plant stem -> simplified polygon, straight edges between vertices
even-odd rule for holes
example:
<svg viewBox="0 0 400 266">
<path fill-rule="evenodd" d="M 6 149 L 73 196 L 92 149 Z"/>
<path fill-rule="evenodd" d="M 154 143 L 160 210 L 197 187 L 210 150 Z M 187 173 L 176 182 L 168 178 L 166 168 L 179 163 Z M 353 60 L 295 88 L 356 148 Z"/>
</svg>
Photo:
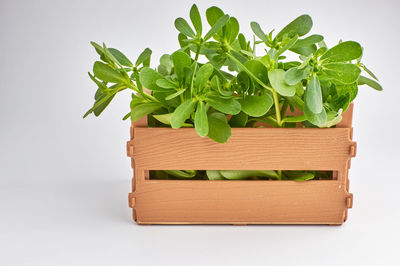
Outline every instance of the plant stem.
<svg viewBox="0 0 400 266">
<path fill-rule="evenodd" d="M 198 46 L 196 53 L 195 60 L 194 58 L 195 64 L 194 71 L 193 71 L 191 80 L 190 89 L 190 95 L 192 98 L 193 92 L 194 76 L 197 69 L 197 62 L 199 55 L 201 46 L 201 42 Z"/>
<path fill-rule="evenodd" d="M 286 115 L 286 111 L 288 107 L 288 103 L 284 98 L 284 100 L 281 110 L 281 116 L 282 122 L 283 120 Z"/>
<path fill-rule="evenodd" d="M 106 95 L 107 96 L 103 98 L 97 102 L 95 104 L 89 111 L 88 110 L 84 116 L 84 118 L 88 115 L 93 112 L 94 108 L 95 109 L 102 104 L 108 100 L 108 99 L 116 94 L 121 91 L 127 89 L 127 87 L 123 86 L 119 86 L 121 87 L 116 87 L 114 91 L 110 94 Z"/>
<path fill-rule="evenodd" d="M 241 68 L 251 77 L 258 83 L 263 87 L 268 90 L 272 92 L 275 107 L 276 115 L 276 120 L 279 128 L 280 127 L 282 126 L 281 118 L 279 101 L 277 92 L 272 88 L 268 86 L 265 84 L 260 80 L 249 70 L 238 60 L 232 55 L 229 53 L 227 53 L 228 57 L 232 59 L 235 63 L 239 65 L 240 69 Z"/>
<path fill-rule="evenodd" d="M 156 102 L 161 102 L 153 96 L 145 92 L 144 91 L 145 96 L 149 99 Z"/>
<path fill-rule="evenodd" d="M 276 120 L 279 128 L 280 127 L 282 126 L 282 125 L 280 109 L 280 106 L 277 92 L 274 89 L 272 93 L 274 102 L 276 116 Z"/>
<path fill-rule="evenodd" d="M 274 92 L 274 90 L 270 87 L 265 84 L 259 79 L 249 70 L 237 59 L 231 54 L 229 53 L 227 53 L 227 56 L 234 61 L 235 61 L 236 64 L 251 77 L 259 84 L 264 88 L 270 91 L 270 92 Z"/>
<path fill-rule="evenodd" d="M 193 92 L 194 78 L 196 70 L 197 70 L 197 61 L 195 61 L 195 66 L 192 74 L 190 88 L 190 95 L 192 98 Z"/>
<path fill-rule="evenodd" d="M 194 60 L 197 62 L 199 55 L 201 47 L 202 42 L 201 41 L 197 48 L 196 55 Z"/>
<path fill-rule="evenodd" d="M 161 103 L 160 101 L 150 94 L 147 93 L 142 90 L 139 90 L 136 85 L 132 82 L 128 83 L 130 84 L 127 84 L 128 87 L 138 93 L 152 101 Z"/>
<path fill-rule="evenodd" d="M 282 178 L 282 170 L 277 170 L 279 180 L 283 179 Z"/>
</svg>

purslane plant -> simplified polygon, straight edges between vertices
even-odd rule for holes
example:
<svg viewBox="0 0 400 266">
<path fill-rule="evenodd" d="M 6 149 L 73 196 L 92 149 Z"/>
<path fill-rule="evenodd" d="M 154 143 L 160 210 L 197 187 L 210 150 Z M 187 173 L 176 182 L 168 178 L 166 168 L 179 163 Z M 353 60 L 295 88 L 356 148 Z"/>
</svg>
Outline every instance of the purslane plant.
<svg viewBox="0 0 400 266">
<path fill-rule="evenodd" d="M 215 6 L 206 9 L 206 19 L 211 29 L 205 31 L 197 6 L 193 5 L 190 11 L 190 17 L 193 27 L 183 18 L 175 19 L 175 27 L 179 31 L 178 40 L 181 48 L 171 54 L 166 54 L 161 57 L 159 66 L 155 69 L 150 67 L 151 49 L 144 49 L 134 64 L 119 50 L 91 42 L 102 60 L 94 62 L 93 73 L 88 74 L 97 86 L 94 105 L 83 117 L 92 113 L 96 116 L 101 114 L 118 92 L 128 89 L 132 91 L 131 111 L 125 117 L 135 121 L 144 116 L 149 116 L 149 126 L 169 126 L 173 128 L 194 127 L 200 137 L 207 137 L 222 144 L 227 141 L 231 135 L 231 127 L 253 127 L 261 122 L 277 127 L 295 127 L 300 124 L 304 127 L 333 127 L 342 120 L 341 115 L 355 98 L 358 92 L 358 87 L 365 84 L 377 90 L 382 90 L 375 75 L 361 62 L 363 50 L 360 44 L 354 41 L 344 41 L 329 49 L 325 45 L 323 36 L 315 34 L 307 36 L 313 25 L 310 15 L 302 15 L 295 19 L 275 35 L 273 30 L 267 34 L 257 22 L 252 22 L 250 26 L 254 34 L 252 42 L 248 41 L 243 34 L 239 32 L 239 24 L 236 18 L 230 16 Z M 299 55 L 299 60 L 295 61 L 287 59 L 286 54 Z M 264 51 L 261 55 L 255 53 L 257 45 L 263 45 Z M 302 115 L 288 115 L 297 108 Z M 371 77 L 361 75 L 362 71 Z"/>
</svg>

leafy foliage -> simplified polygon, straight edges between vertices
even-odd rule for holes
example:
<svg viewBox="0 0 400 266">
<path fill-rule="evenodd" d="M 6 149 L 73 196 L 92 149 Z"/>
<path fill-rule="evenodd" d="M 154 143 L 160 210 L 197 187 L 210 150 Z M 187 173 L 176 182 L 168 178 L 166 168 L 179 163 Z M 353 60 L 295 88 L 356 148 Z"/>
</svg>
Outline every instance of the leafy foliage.
<svg viewBox="0 0 400 266">
<path fill-rule="evenodd" d="M 207 137 L 219 143 L 227 142 L 231 134 L 231 127 L 252 127 L 261 123 L 278 127 L 292 127 L 297 123 L 305 127 L 332 127 L 341 121 L 341 115 L 357 95 L 359 85 L 366 85 L 380 91 L 382 87 L 373 73 L 361 61 L 363 50 L 360 44 L 354 41 L 344 41 L 329 49 L 325 45 L 323 36 L 318 34 L 306 35 L 311 31 L 313 23 L 309 15 L 301 15 L 292 21 L 275 35 L 273 30 L 268 33 L 256 22 L 251 22 L 250 27 L 254 33 L 253 42 L 248 41 L 240 31 L 238 20 L 214 6 L 207 9 L 203 19 L 196 5 L 192 5 L 189 16 L 190 20 L 178 17 L 175 21 L 175 26 L 178 31 L 179 50 L 163 55 L 157 68 L 150 67 L 151 51 L 148 47 L 140 54 L 134 64 L 120 50 L 91 42 L 101 59 L 94 63 L 93 70 L 89 75 L 97 87 L 94 104 L 84 117 L 92 113 L 99 116 L 118 93 L 127 89 L 132 92 L 131 110 L 124 118 L 131 117 L 132 122 L 146 115 L 153 117 L 156 126 L 169 126 L 173 128 L 194 127 L 200 137 Z M 298 173 L 291 175 L 294 179 L 310 179 L 310 174 Z M 188 178 L 196 175 L 190 172 L 172 172 L 177 176 Z M 293 53 L 299 55 L 299 60 L 293 61 L 286 60 L 286 53 Z M 216 178 L 228 178 L 228 173 L 213 171 L 212 175 Z M 286 110 L 300 109 L 302 114 L 295 116 L 286 115 Z M 258 55 L 255 50 L 257 45 L 262 45 L 265 53 Z M 203 22 L 204 18 L 208 23 L 208 31 Z"/>
</svg>

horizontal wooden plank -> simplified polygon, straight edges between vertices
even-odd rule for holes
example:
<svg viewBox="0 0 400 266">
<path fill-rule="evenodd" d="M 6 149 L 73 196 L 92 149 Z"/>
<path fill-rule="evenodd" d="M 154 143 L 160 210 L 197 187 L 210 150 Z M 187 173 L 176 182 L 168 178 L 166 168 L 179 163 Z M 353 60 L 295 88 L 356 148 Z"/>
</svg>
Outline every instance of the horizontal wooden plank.
<svg viewBox="0 0 400 266">
<path fill-rule="evenodd" d="M 220 170 L 256 170 L 260 169 L 269 170 L 340 170 L 345 169 L 355 143 L 350 140 L 350 128 L 333 128 L 329 129 L 301 128 L 233 128 L 231 137 L 226 144 L 216 143 L 208 138 L 202 138 L 197 135 L 194 129 L 186 128 L 179 129 L 165 128 L 133 128 L 134 138 L 128 142 L 128 155 L 134 157 L 137 168 L 149 170 L 175 170 L 179 169 Z"/>
<path fill-rule="evenodd" d="M 134 193 L 137 222 L 141 224 L 267 224 L 343 224 L 347 210 L 346 200 L 349 195 L 345 190 L 343 183 L 338 181 L 308 181 L 304 182 L 288 181 L 204 181 L 186 180 L 182 181 L 170 180 L 146 180 L 138 183 Z"/>
</svg>

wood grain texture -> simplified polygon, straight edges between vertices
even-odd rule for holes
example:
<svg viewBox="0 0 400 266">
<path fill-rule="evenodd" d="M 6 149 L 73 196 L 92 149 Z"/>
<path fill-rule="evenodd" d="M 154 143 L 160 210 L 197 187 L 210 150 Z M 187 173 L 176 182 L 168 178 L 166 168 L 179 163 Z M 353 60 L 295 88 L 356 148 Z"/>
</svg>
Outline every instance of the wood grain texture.
<svg viewBox="0 0 400 266">
<path fill-rule="evenodd" d="M 129 195 L 129 203 L 133 210 L 133 218 L 140 224 L 342 224 L 347 218 L 347 211 L 352 205 L 352 195 L 348 191 L 348 170 L 350 166 L 350 157 L 355 156 L 356 146 L 352 139 L 352 119 L 353 105 L 351 104 L 337 128 L 327 129 L 316 129 L 234 128 L 232 138 L 225 144 L 218 144 L 206 138 L 200 138 L 193 129 L 147 128 L 147 117 L 134 123 L 131 128 L 131 139 L 127 145 L 128 154 L 131 158 L 134 175 L 132 182 L 132 191 Z M 149 170 L 166 170 L 168 169 L 210 169 L 245 170 L 268 169 L 295 170 L 334 170 L 336 180 L 324 181 L 256 181 L 252 180 L 218 181 L 196 180 L 148 180 Z"/>
<path fill-rule="evenodd" d="M 137 222 L 141 224 L 169 224 L 174 223 L 209 224 L 287 224 L 343 224 L 347 209 L 346 202 L 348 195 L 341 181 L 308 181 L 304 182 L 288 181 L 199 181 L 189 180 L 185 181 L 167 180 L 147 180 L 138 184 L 137 190 L 134 194 L 136 207 Z"/>
<path fill-rule="evenodd" d="M 175 129 L 167 128 L 134 128 L 134 139 L 127 144 L 132 147 L 130 156 L 134 157 L 137 167 L 148 170 L 176 170 L 180 169 L 219 170 L 338 170 L 343 168 L 351 156 L 350 151 L 355 144 L 350 140 L 350 129 L 346 128 L 319 129 L 309 128 L 233 128 L 231 137 L 225 145 L 217 143 L 207 138 L 200 138 L 192 128 Z"/>
</svg>

